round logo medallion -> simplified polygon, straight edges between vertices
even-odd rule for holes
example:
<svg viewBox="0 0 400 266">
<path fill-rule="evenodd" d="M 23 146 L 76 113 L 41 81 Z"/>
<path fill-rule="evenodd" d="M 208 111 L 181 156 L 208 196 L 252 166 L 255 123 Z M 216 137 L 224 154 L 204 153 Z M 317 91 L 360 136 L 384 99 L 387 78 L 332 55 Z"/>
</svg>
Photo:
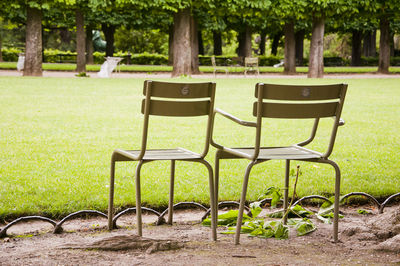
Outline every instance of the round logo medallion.
<svg viewBox="0 0 400 266">
<path fill-rule="evenodd" d="M 189 94 L 189 90 L 188 86 L 184 86 L 181 90 L 181 94 L 185 96 Z"/>
<path fill-rule="evenodd" d="M 311 93 L 311 89 L 309 88 L 303 88 L 302 91 L 302 96 L 305 97 L 309 97 Z"/>
</svg>

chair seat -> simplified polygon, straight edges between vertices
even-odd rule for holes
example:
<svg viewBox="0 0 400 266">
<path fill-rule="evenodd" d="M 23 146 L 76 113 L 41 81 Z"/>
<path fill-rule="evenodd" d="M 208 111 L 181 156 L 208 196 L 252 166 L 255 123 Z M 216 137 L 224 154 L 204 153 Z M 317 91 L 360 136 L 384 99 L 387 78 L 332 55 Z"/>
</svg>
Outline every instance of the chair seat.
<svg viewBox="0 0 400 266">
<path fill-rule="evenodd" d="M 301 160 L 306 159 L 314 159 L 321 158 L 322 154 L 320 153 L 297 146 L 289 146 L 287 147 L 276 147 L 260 148 L 258 159 L 268 160 L 279 159 Z M 254 154 L 254 148 L 233 148 L 232 151 L 242 153 L 250 156 Z M 229 152 L 229 151 L 224 149 L 224 151 Z"/>
<path fill-rule="evenodd" d="M 146 150 L 143 160 L 183 160 L 202 159 L 200 155 L 198 154 L 182 148 L 177 148 L 175 149 L 166 149 Z M 141 151 L 139 150 L 122 150 L 118 149 L 114 151 L 120 156 L 117 156 L 116 161 L 125 161 L 136 160 L 139 155 Z"/>
</svg>

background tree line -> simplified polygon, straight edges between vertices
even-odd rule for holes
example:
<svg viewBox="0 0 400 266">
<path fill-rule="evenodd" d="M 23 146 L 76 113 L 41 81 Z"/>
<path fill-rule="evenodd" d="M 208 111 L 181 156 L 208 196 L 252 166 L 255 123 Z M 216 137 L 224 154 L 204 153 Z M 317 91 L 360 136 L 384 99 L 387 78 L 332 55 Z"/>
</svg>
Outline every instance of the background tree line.
<svg viewBox="0 0 400 266">
<path fill-rule="evenodd" d="M 124 40 L 124 33 L 136 30 L 136 38 L 143 43 L 154 44 L 154 40 L 159 40 L 152 49 L 168 49 L 169 60 L 173 67 L 172 76 L 187 75 L 199 72 L 199 54 L 204 54 L 204 37 L 212 41 L 214 55 L 222 55 L 223 37 L 230 41 L 235 37 L 238 44 L 237 55 L 242 57 L 251 56 L 255 49 L 260 54 L 266 54 L 265 40 L 269 38 L 271 45 L 271 54 L 275 54 L 282 41 L 284 46 L 284 74 L 296 74 L 296 61 L 301 63 L 303 59 L 305 39 L 310 39 L 309 60 L 309 77 L 323 77 L 324 34 L 333 32 L 341 36 L 351 33 L 352 52 L 351 57 L 352 65 L 359 65 L 362 53 L 374 57 L 377 29 L 379 33 L 379 60 L 378 73 L 389 73 L 390 56 L 394 33 L 400 33 L 400 6 L 397 0 L 257 0 L 250 1 L 242 0 L 223 1 L 219 0 L 151 0 L 147 1 L 129 0 L 3 0 L 0 4 L 0 49 L 2 41 L 1 29 L 10 23 L 19 27 L 25 27 L 25 55 L 24 76 L 42 76 L 43 41 L 51 42 L 46 37 L 46 31 L 59 31 L 62 38 L 71 38 L 70 32 L 74 31 L 77 59 L 77 72 L 86 72 L 86 63 L 93 63 L 93 30 L 102 30 L 106 43 L 106 57 L 114 54 L 116 36 L 119 41 Z M 258 36 L 256 42 L 251 38 L 256 32 Z M 117 45 L 124 46 L 123 41 Z"/>
</svg>

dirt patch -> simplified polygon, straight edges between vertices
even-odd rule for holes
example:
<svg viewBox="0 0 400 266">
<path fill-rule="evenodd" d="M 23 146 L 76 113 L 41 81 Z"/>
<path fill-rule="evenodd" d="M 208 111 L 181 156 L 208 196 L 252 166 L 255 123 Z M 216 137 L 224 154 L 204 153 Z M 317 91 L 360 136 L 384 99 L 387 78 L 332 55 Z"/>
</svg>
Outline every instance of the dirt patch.
<svg viewBox="0 0 400 266">
<path fill-rule="evenodd" d="M 400 264 L 400 206 L 385 208 L 384 214 L 378 214 L 376 209 L 371 208 L 373 215 L 362 215 L 357 213 L 357 208 L 346 207 L 342 208 L 344 216 L 339 225 L 339 243 L 332 243 L 332 226 L 313 220 L 319 229 L 308 235 L 299 237 L 291 230 L 289 240 L 264 239 L 254 238 L 242 235 L 240 245 L 234 245 L 233 235 L 218 234 L 218 242 L 210 241 L 211 230 L 198 223 L 204 212 L 195 210 L 180 210 L 174 215 L 175 225 L 154 226 L 153 224 L 157 217 L 150 215 L 144 215 L 144 238 L 136 237 L 135 216 L 128 215 L 120 218 L 117 223 L 120 228 L 109 233 L 106 229 L 106 219 L 98 217 L 68 221 L 64 226 L 64 234 L 56 235 L 43 222 L 34 222 L 19 224 L 9 229 L 7 233 L 15 236 L 0 240 L 0 265 L 92 265 L 158 265 L 162 264 L 175 265 L 235 265 L 239 264 L 260 265 L 301 264 L 313 265 L 328 264 L 376 264 L 381 265 Z M 219 233 L 225 228 L 218 228 Z"/>
</svg>

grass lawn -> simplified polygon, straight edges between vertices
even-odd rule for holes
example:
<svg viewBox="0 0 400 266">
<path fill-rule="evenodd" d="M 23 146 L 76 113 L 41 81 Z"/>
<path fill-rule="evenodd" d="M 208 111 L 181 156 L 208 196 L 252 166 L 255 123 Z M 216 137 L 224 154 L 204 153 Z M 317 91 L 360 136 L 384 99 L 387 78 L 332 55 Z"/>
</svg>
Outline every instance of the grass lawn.
<svg viewBox="0 0 400 266">
<path fill-rule="evenodd" d="M 138 149 L 141 136 L 142 119 L 140 108 L 143 79 L 42 78 L 0 77 L 0 218 L 32 214 L 39 214 L 59 217 L 79 209 L 94 209 L 105 211 L 107 207 L 110 155 L 115 148 Z M 343 114 L 347 124 L 339 129 L 337 141 L 331 159 L 337 161 L 342 170 L 342 193 L 361 191 L 380 197 L 384 197 L 400 191 L 400 170 L 398 157 L 400 145 L 399 123 L 400 79 L 319 79 L 230 79 L 217 79 L 217 106 L 243 119 L 252 120 L 251 113 L 255 82 L 290 83 L 349 83 L 349 88 Z M 202 150 L 203 137 L 195 137 L 200 133 L 204 136 L 202 126 L 204 118 L 185 120 L 179 119 L 172 120 L 155 117 L 150 120 L 149 147 L 163 147 L 180 145 L 196 150 Z M 176 173 L 175 200 L 208 203 L 208 180 L 205 167 L 198 164 L 177 162 Z M 169 162 L 154 162 L 142 166 L 142 197 L 145 206 L 166 207 L 168 199 Z M 300 162 L 302 172 L 298 186 L 298 196 L 313 194 L 331 195 L 334 188 L 334 173 L 332 167 Z M 268 186 L 283 187 L 284 162 L 272 161 L 254 167 L 250 178 L 248 200 L 256 200 Z M 220 200 L 239 200 L 242 180 L 247 160 L 226 160 L 221 163 Z M 262 140 L 266 146 L 300 141 L 308 137 L 309 132 L 303 125 L 289 121 L 282 125 L 275 119 L 264 124 L 269 136 Z M 133 176 L 136 163 L 117 163 L 115 204 L 122 207 L 135 205 L 135 198 Z M 252 145 L 253 131 L 236 126 L 228 120 L 217 117 L 215 130 L 216 140 L 227 145 Z M 324 149 L 329 130 L 319 132 L 317 139 L 323 141 L 312 148 Z M 211 149 L 207 158 L 213 165 L 215 149 Z M 331 118 L 321 124 L 329 127 Z M 310 126 L 313 122 L 307 121 L 305 126 Z M 195 79 L 174 79 L 195 81 Z M 293 162 L 293 170 L 297 163 Z M 169 140 L 170 136 L 177 136 Z"/>
<path fill-rule="evenodd" d="M 125 72 L 172 72 L 172 66 L 158 65 L 120 65 L 119 67 L 120 71 Z M 373 73 L 377 71 L 377 67 L 324 67 L 324 73 Z M 43 70 L 56 71 L 75 71 L 76 67 L 76 64 L 62 63 L 43 63 Z M 260 73 L 283 73 L 283 67 L 275 68 L 271 66 L 261 66 L 260 69 Z M 16 62 L 0 62 L 0 69 L 16 69 Z M 88 72 L 96 72 L 100 71 L 100 65 L 87 65 L 86 68 Z M 242 67 L 228 67 L 230 73 L 244 73 L 244 68 Z M 209 66 L 200 66 L 200 71 L 204 73 L 213 73 L 213 67 Z M 297 67 L 296 71 L 299 73 L 308 73 L 308 67 Z M 400 67 L 390 67 L 389 69 L 390 73 L 400 73 Z"/>
</svg>

